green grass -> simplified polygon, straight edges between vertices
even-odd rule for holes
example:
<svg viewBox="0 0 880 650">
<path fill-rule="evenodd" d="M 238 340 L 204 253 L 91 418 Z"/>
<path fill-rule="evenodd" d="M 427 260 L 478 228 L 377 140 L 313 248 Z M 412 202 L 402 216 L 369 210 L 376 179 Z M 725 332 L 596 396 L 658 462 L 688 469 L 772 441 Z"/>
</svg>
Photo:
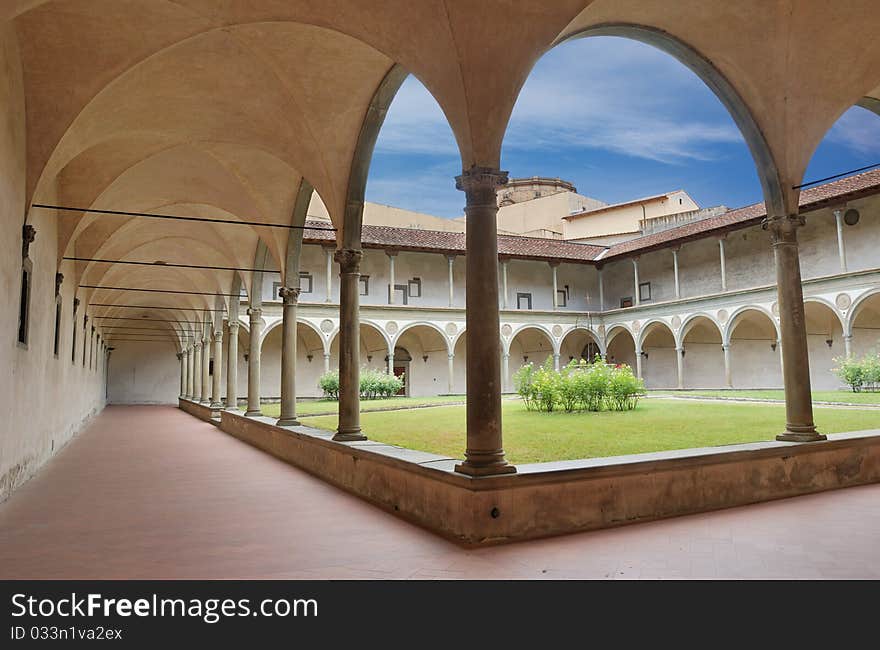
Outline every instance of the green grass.
<svg viewBox="0 0 880 650">
<path fill-rule="evenodd" d="M 361 412 L 366 412 L 396 408 L 409 408 L 451 403 L 461 403 L 465 402 L 465 396 L 454 396 L 416 397 L 412 398 L 404 397 L 395 397 L 387 399 L 361 400 Z M 306 400 L 297 402 L 297 415 L 307 416 L 317 414 L 338 413 L 338 401 L 321 399 L 319 400 Z M 268 417 L 280 417 L 280 403 L 262 404 L 261 411 Z"/>
<path fill-rule="evenodd" d="M 691 390 L 679 392 L 657 390 L 649 392 L 659 395 L 667 395 L 680 394 L 684 396 L 723 397 L 737 397 L 784 400 L 784 391 L 768 389 L 766 390 Z M 820 401 L 855 404 L 875 404 L 880 405 L 880 392 L 865 392 L 855 393 L 851 391 L 837 390 L 833 391 L 814 391 L 812 395 L 814 401 Z"/>
<path fill-rule="evenodd" d="M 515 464 L 619 455 L 666 450 L 771 440 L 781 431 L 784 421 L 784 406 L 776 404 L 691 402 L 651 399 L 642 401 L 634 412 L 568 413 L 539 413 L 526 411 L 522 402 L 506 401 L 503 405 L 504 446 L 509 460 Z M 405 411 L 366 413 L 360 418 L 365 433 L 373 440 L 457 458 L 462 457 L 465 444 L 465 408 L 461 405 Z M 880 428 L 880 411 L 870 410 L 816 408 L 814 412 L 819 430 L 828 433 Z M 337 426 L 336 416 L 308 418 L 308 425 L 331 430 Z"/>
</svg>

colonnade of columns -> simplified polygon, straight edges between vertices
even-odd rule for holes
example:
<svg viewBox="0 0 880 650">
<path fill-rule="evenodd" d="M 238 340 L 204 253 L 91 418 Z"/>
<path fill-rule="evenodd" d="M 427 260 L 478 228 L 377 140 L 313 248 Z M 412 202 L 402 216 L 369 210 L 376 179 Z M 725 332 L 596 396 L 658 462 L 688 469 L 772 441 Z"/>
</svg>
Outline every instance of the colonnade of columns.
<svg viewBox="0 0 880 650">
<path fill-rule="evenodd" d="M 501 378 L 508 376 L 509 354 L 501 354 L 496 216 L 496 189 L 507 182 L 507 173 L 495 169 L 474 167 L 456 178 L 457 186 L 466 195 L 467 254 L 466 258 L 467 408 L 466 460 L 456 466 L 457 471 L 474 477 L 516 472 L 506 460 L 502 444 Z M 786 395 L 786 429 L 777 439 L 796 442 L 823 440 L 813 421 L 803 299 L 796 232 L 803 220 L 797 216 L 769 217 L 765 222 L 774 251 L 780 318 L 782 369 Z M 344 247 L 335 251 L 334 258 L 339 267 L 340 294 L 339 371 L 339 425 L 333 440 L 345 441 L 365 440 L 359 420 L 359 373 L 360 359 L 359 284 L 362 250 Z M 283 288 L 280 293 L 283 303 L 281 425 L 297 425 L 295 399 L 297 289 Z M 209 341 L 206 337 L 181 354 L 181 394 L 186 398 L 208 400 Z M 248 416 L 260 415 L 260 382 L 261 308 L 249 308 L 250 344 L 248 364 Z M 229 323 L 227 406 L 236 406 L 237 323 Z M 212 406 L 220 404 L 220 360 L 222 356 L 222 332 L 214 332 L 215 367 Z M 678 387 L 684 387 L 683 347 L 675 348 Z M 730 345 L 723 344 L 725 381 L 731 385 Z M 454 354 L 448 353 L 449 388 L 452 393 Z M 635 299 L 638 303 L 638 259 L 634 259 Z M 642 353 L 636 349 L 636 373 L 642 376 Z M 677 295 L 679 294 L 677 251 L 673 250 Z M 719 238 L 722 272 L 725 276 L 724 241 Z M 452 301 L 452 261 L 450 257 L 450 305 Z M 389 370 L 393 372 L 393 350 L 389 350 Z M 501 264 L 502 280 L 506 280 L 506 264 Z M 506 305 L 506 282 L 504 283 L 502 309 Z M 604 303 L 600 268 L 600 303 Z M 554 353 L 554 367 L 559 367 L 559 355 Z M 329 355 L 325 354 L 325 369 L 329 369 Z"/>
</svg>

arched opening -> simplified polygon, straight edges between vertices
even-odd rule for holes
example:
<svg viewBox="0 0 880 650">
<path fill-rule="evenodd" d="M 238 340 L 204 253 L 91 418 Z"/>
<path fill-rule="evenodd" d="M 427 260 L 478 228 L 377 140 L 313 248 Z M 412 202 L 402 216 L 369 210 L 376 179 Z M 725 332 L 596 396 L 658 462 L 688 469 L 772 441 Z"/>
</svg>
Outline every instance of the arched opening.
<svg viewBox="0 0 880 650">
<path fill-rule="evenodd" d="M 640 236 L 664 222 L 681 223 L 698 218 L 701 208 L 746 205 L 762 199 L 762 181 L 765 197 L 779 197 L 776 179 L 757 178 L 755 159 L 770 177 L 776 172 L 761 133 L 733 89 L 710 64 L 684 44 L 665 33 L 633 25 L 605 26 L 573 34 L 544 55 L 535 65 L 513 109 L 502 149 L 503 167 L 517 174 L 536 174 L 552 178 L 562 176 L 577 188 L 580 198 L 572 203 L 571 215 L 558 225 L 561 238 L 608 244 Z M 625 203 L 641 197 L 657 198 L 639 203 L 633 210 L 604 211 L 601 218 L 576 218 L 579 211 L 588 214 L 609 204 Z M 553 229 L 534 201 L 529 220 L 532 228 Z M 633 296 L 632 273 L 622 295 L 606 292 L 607 305 L 616 305 L 621 297 Z"/>
<path fill-rule="evenodd" d="M 265 336 L 262 343 L 261 352 L 261 371 L 260 375 L 261 399 L 268 402 L 280 400 L 281 349 L 283 330 L 281 322 L 277 322 Z"/>
<path fill-rule="evenodd" d="M 684 324 L 682 337 L 684 384 L 684 388 L 721 388 L 726 386 L 724 353 L 722 347 L 722 335 L 716 323 L 707 317 L 703 316 L 696 316 Z"/>
<path fill-rule="evenodd" d="M 851 347 L 852 354 L 857 357 L 880 350 L 880 292 L 870 295 L 861 301 L 854 309 L 851 322 L 851 332 L 852 336 Z"/>
<path fill-rule="evenodd" d="M 318 385 L 319 378 L 324 372 L 324 344 L 322 338 L 314 327 L 303 321 L 298 321 L 297 328 L 297 361 L 296 384 L 298 397 L 319 397 L 323 394 Z"/>
<path fill-rule="evenodd" d="M 467 366 L 467 357 L 466 332 L 462 332 L 455 341 L 454 349 L 453 368 L 453 379 L 450 393 L 455 394 L 466 394 Z"/>
<path fill-rule="evenodd" d="M 810 365 L 810 380 L 812 390 L 827 390 L 841 387 L 841 382 L 832 371 L 836 364 L 834 358 L 845 356 L 845 346 L 841 322 L 838 316 L 830 306 L 821 302 L 807 300 L 805 304 L 805 324 Z"/>
<path fill-rule="evenodd" d="M 405 329 L 398 337 L 396 345 L 406 348 L 412 360 L 406 369 L 405 384 L 405 394 L 409 396 L 435 396 L 448 391 L 448 348 L 445 336 L 435 327 L 427 325 L 415 325 Z M 395 349 L 395 375 L 399 366 L 404 369 Z"/>
<path fill-rule="evenodd" d="M 642 334 L 642 376 L 647 388 L 673 388 L 677 386 L 676 342 L 672 330 L 663 322 L 655 321 L 644 327 Z"/>
<path fill-rule="evenodd" d="M 508 386 L 513 387 L 513 377 L 518 370 L 529 362 L 536 367 L 540 367 L 548 358 L 552 359 L 554 351 L 551 337 L 544 331 L 537 327 L 525 327 L 517 332 L 511 340 L 509 347 Z"/>
<path fill-rule="evenodd" d="M 598 340 L 590 330 L 584 328 L 576 327 L 565 334 L 560 343 L 560 364 L 564 365 L 573 360 L 584 360 L 591 363 L 597 355 L 601 355 L 601 349 Z"/>
<path fill-rule="evenodd" d="M 614 327 L 608 332 L 606 346 L 607 344 L 606 362 L 616 365 L 628 365 L 636 372 L 637 365 L 635 340 L 630 332 L 625 327 Z"/>
<path fill-rule="evenodd" d="M 730 326 L 729 335 L 732 386 L 736 388 L 780 388 L 782 384 L 781 363 L 781 352 L 778 342 L 778 334 L 775 324 L 766 313 L 758 309 L 747 309 L 734 316 Z"/>
<path fill-rule="evenodd" d="M 388 370 L 387 359 L 389 348 L 388 340 L 382 331 L 375 325 L 368 323 L 360 322 L 360 367 L 376 369 L 384 372 Z M 339 334 L 337 330 L 330 346 L 329 370 L 336 370 L 339 366 Z"/>
</svg>

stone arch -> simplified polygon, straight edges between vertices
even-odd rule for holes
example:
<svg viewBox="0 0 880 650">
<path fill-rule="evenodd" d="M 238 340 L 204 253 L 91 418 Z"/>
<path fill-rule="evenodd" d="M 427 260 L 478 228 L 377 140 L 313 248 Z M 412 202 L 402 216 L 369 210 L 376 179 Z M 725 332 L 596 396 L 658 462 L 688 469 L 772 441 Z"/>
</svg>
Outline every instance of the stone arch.
<svg viewBox="0 0 880 650">
<path fill-rule="evenodd" d="M 608 329 L 606 336 L 606 362 L 617 365 L 624 364 L 630 366 L 635 373 L 637 366 L 636 349 L 636 339 L 629 327 L 623 324 L 617 324 Z"/>
<path fill-rule="evenodd" d="M 831 304 L 824 300 L 812 298 L 804 301 L 805 328 L 809 358 L 811 389 L 816 390 L 826 390 L 838 388 L 841 384 L 832 371 L 836 364 L 835 359 L 844 356 L 846 348 L 843 325 L 838 312 Z"/>
<path fill-rule="evenodd" d="M 593 362 L 593 351 L 601 355 L 605 352 L 599 335 L 588 327 L 577 326 L 564 333 L 559 342 L 560 365 L 564 365 L 573 359 L 576 360 L 583 359 L 589 362 Z"/>
<path fill-rule="evenodd" d="M 513 332 L 506 345 L 502 342 L 502 354 L 506 353 L 508 357 L 508 376 L 502 379 L 502 384 L 506 380 L 506 386 L 513 386 L 512 378 L 519 369 L 528 363 L 532 363 L 536 367 L 542 365 L 548 358 L 552 360 L 557 351 L 556 344 L 551 332 L 546 328 L 540 325 L 523 325 Z"/>
<path fill-rule="evenodd" d="M 648 388 L 673 388 L 677 386 L 676 336 L 672 328 L 665 320 L 657 318 L 647 322 L 640 328 L 637 349 L 642 355 L 642 376 Z"/>
<path fill-rule="evenodd" d="M 679 346 L 682 350 L 682 359 L 685 388 L 721 388 L 726 386 L 725 367 L 722 329 L 710 315 L 703 313 L 697 313 L 688 317 L 682 325 L 679 335 Z"/>
<path fill-rule="evenodd" d="M 395 352 L 395 374 L 405 367 L 405 395 L 410 396 L 429 396 L 448 392 L 448 358 L 452 351 L 448 339 L 440 328 L 433 324 L 425 322 L 410 323 L 401 329 L 394 340 Z M 406 365 L 402 365 L 397 351 L 398 347 L 406 349 L 412 358 Z"/>
<path fill-rule="evenodd" d="M 393 340 L 394 345 L 398 345 L 398 343 L 406 332 L 415 328 L 424 327 L 436 332 L 439 337 L 443 340 L 446 345 L 447 353 L 453 353 L 454 344 L 440 326 L 435 323 L 428 321 L 416 321 L 404 325 L 397 333 Z"/>
<path fill-rule="evenodd" d="M 715 95 L 727 110 L 739 129 L 751 153 L 761 185 L 768 214 L 781 215 L 791 214 L 797 210 L 796 193 L 792 194 L 790 189 L 784 186 L 772 151 L 749 107 L 726 77 L 704 56 L 689 44 L 666 31 L 647 25 L 614 22 L 595 25 L 568 34 L 556 43 L 596 36 L 616 36 L 641 42 L 654 47 L 671 56 L 693 72 Z"/>
<path fill-rule="evenodd" d="M 844 320 L 845 333 L 850 336 L 854 336 L 854 325 L 860 314 L 867 305 L 874 302 L 880 293 L 880 288 L 867 291 L 854 300 L 848 311 L 847 316 Z"/>
<path fill-rule="evenodd" d="M 778 388 L 782 386 L 781 353 L 779 346 L 780 334 L 777 321 L 768 310 L 759 306 L 744 306 L 735 311 L 728 322 L 725 332 L 724 339 L 729 348 L 731 371 L 731 386 L 735 388 Z"/>
<path fill-rule="evenodd" d="M 385 359 L 392 348 L 392 341 L 383 328 L 375 322 L 368 320 L 361 320 L 359 329 L 360 333 L 360 365 L 381 370 L 386 369 Z M 331 356 L 331 368 L 338 367 L 339 351 L 339 338 L 340 330 L 337 328 L 328 341 L 328 349 Z"/>
<path fill-rule="evenodd" d="M 508 338 L 506 346 L 502 338 L 502 348 L 504 352 L 510 353 L 510 346 L 516 337 L 526 330 L 536 330 L 544 334 L 549 342 L 553 354 L 558 354 L 558 344 L 556 339 L 549 328 L 540 324 L 528 324 L 517 327 Z"/>
</svg>

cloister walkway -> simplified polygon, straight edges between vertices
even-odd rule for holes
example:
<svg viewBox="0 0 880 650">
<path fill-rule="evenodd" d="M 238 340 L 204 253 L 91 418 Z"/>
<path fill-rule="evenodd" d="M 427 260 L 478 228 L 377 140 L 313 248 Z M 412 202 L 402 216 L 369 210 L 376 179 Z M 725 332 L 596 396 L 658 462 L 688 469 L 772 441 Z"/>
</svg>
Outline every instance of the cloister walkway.
<svg viewBox="0 0 880 650">
<path fill-rule="evenodd" d="M 0 507 L 0 578 L 229 578 L 312 579 L 379 578 L 880 578 L 880 484 L 663 521 L 489 548 L 464 549 L 382 511 L 264 453 L 170 406 L 121 407 L 108 407 L 94 422 Z"/>
</svg>

